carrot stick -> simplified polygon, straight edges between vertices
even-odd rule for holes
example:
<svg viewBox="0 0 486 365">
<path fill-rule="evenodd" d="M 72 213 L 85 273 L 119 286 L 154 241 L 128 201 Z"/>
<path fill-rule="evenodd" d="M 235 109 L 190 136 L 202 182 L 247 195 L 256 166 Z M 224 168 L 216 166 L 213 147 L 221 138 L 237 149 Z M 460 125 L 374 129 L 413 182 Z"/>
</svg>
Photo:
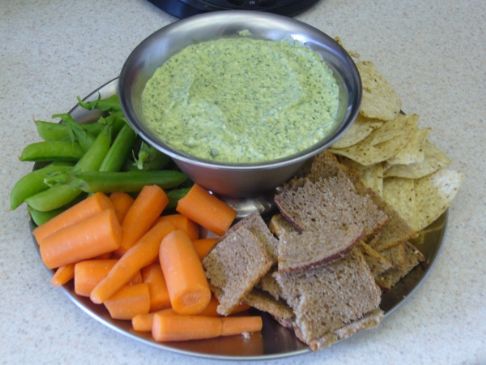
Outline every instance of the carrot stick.
<svg viewBox="0 0 486 365">
<path fill-rule="evenodd" d="M 121 231 L 119 223 L 113 210 L 109 209 L 85 219 L 75 224 L 66 227 L 41 240 L 40 250 L 41 256 L 43 261 L 48 268 L 54 268 L 87 259 L 115 250 L 120 246 L 121 238 Z"/>
<path fill-rule="evenodd" d="M 261 317 L 256 316 L 238 317 L 227 317 L 225 318 L 219 317 L 171 315 L 166 315 L 155 313 L 153 317 L 152 335 L 156 341 L 179 341 L 205 339 L 251 332 L 261 331 L 262 325 Z"/>
<path fill-rule="evenodd" d="M 187 233 L 191 240 L 197 240 L 199 237 L 199 228 L 196 224 L 186 217 L 182 215 L 178 214 L 173 214 L 171 215 L 167 215 L 162 217 L 161 219 L 166 220 L 170 223 L 177 229 L 183 230 Z"/>
<path fill-rule="evenodd" d="M 89 297 L 92 290 L 103 278 L 107 276 L 109 272 L 118 260 L 112 259 L 97 259 L 95 260 L 89 260 L 76 263 L 74 269 L 74 290 L 77 295 Z"/>
<path fill-rule="evenodd" d="M 104 304 L 113 319 L 130 319 L 139 314 L 146 314 L 149 312 L 150 304 L 150 297 L 148 285 L 144 283 L 134 285 L 126 286 L 121 289 L 109 299 Z"/>
<path fill-rule="evenodd" d="M 172 309 L 166 309 L 146 314 L 141 314 L 137 315 L 132 318 L 132 326 L 135 331 L 148 332 L 152 330 L 153 318 L 155 314 L 156 313 L 160 313 L 164 315 L 171 315 L 176 313 L 171 310 Z"/>
<path fill-rule="evenodd" d="M 167 308 L 170 308 L 170 301 L 168 292 L 164 277 L 159 263 L 156 262 L 142 269 L 142 273 L 143 281 L 149 285 L 150 297 L 150 310 L 154 311 Z"/>
<path fill-rule="evenodd" d="M 105 210 L 113 207 L 110 199 L 102 193 L 96 193 L 76 204 L 53 218 L 47 222 L 34 229 L 33 234 L 39 244 L 41 244 L 41 241 L 48 236 L 61 229 L 76 223 L 97 213 L 99 213 Z"/>
<path fill-rule="evenodd" d="M 62 266 L 57 269 L 55 273 L 51 279 L 51 283 L 55 286 L 61 286 L 73 279 L 74 275 L 74 264 L 67 264 L 69 265 Z"/>
<path fill-rule="evenodd" d="M 178 201 L 176 209 L 178 212 L 205 228 L 219 235 L 223 235 L 224 233 L 230 226 L 236 216 L 236 211 L 225 203 L 214 196 L 209 194 L 208 192 L 196 184 L 195 184 L 183 198 Z"/>
<path fill-rule="evenodd" d="M 151 185 L 149 186 L 144 186 L 143 188 L 127 212 L 122 224 L 122 240 L 120 249 L 116 252 L 123 254 L 139 240 L 150 228 L 161 214 L 168 202 L 168 198 L 164 191 L 157 185 Z"/>
<path fill-rule="evenodd" d="M 132 204 L 133 204 L 134 200 L 129 194 L 122 192 L 114 192 L 110 194 L 110 198 L 112 202 L 117 216 L 119 220 L 119 222 L 123 222 L 124 218 Z"/>
<path fill-rule="evenodd" d="M 132 247 L 121 257 L 109 273 L 93 290 L 90 296 L 94 303 L 100 304 L 109 298 L 130 280 L 134 274 L 157 259 L 160 243 L 163 238 L 175 228 L 169 222 L 159 222 L 149 231 Z"/>
<path fill-rule="evenodd" d="M 227 336 L 240 334 L 244 332 L 257 332 L 261 331 L 263 323 L 262 322 L 262 318 L 259 316 L 243 316 L 239 317 L 222 317 L 222 331 L 221 336 Z"/>
<path fill-rule="evenodd" d="M 217 312 L 217 307 L 219 304 L 219 302 L 216 297 L 212 296 L 210 301 L 208 305 L 199 315 L 206 316 L 213 316 L 215 317 L 220 316 Z M 238 305 L 232 310 L 230 314 L 236 314 L 247 310 L 250 309 L 250 306 L 244 303 Z"/>
<path fill-rule="evenodd" d="M 207 239 L 202 239 L 194 240 L 193 243 L 195 249 L 198 255 L 201 259 L 205 257 L 211 250 L 216 244 L 219 240 L 215 238 L 205 238 Z"/>
<path fill-rule="evenodd" d="M 210 301 L 211 294 L 207 280 L 205 276 L 201 262 L 188 235 L 184 231 L 176 230 L 167 235 L 161 242 L 159 256 L 161 266 L 166 282 L 172 308 L 179 314 L 197 314 L 204 310 Z"/>
<path fill-rule="evenodd" d="M 74 289 L 76 294 L 81 296 L 90 297 L 91 292 L 98 283 L 106 277 L 118 260 L 112 259 L 96 259 L 94 260 L 88 260 L 77 263 L 74 267 Z M 139 270 L 129 281 L 126 285 L 133 285 L 142 283 L 142 277 Z"/>
</svg>

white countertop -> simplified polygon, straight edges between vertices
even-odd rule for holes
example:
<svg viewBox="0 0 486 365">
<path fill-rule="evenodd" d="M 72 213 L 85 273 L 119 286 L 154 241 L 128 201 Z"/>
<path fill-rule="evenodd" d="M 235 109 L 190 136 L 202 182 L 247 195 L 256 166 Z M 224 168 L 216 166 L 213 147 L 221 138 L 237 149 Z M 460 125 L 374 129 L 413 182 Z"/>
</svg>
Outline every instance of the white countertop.
<svg viewBox="0 0 486 365">
<path fill-rule="evenodd" d="M 332 35 L 339 35 L 348 47 L 360 53 L 363 58 L 371 59 L 397 89 L 403 100 L 403 110 L 421 115 L 421 125 L 433 127 L 432 139 L 454 159 L 453 167 L 465 173 L 466 179 L 450 211 L 449 224 L 441 253 L 429 277 L 402 307 L 384 321 L 378 329 L 362 333 L 321 352 L 275 361 L 287 364 L 486 364 L 486 358 L 486 81 L 486 1 L 420 0 L 398 1 L 372 0 L 322 0 L 319 4 L 298 18 Z M 105 82 L 117 76 L 126 57 L 139 42 L 154 31 L 174 20 L 144 0 L 100 1 L 91 0 L 71 2 L 58 1 L 2 1 L 0 7 L 0 142 L 4 157 L 1 165 L 0 288 L 0 364 L 206 364 L 210 361 L 165 352 L 135 342 L 97 323 L 80 310 L 59 290 L 49 284 L 50 275 L 41 263 L 31 238 L 25 206 L 11 213 L 8 208 L 8 194 L 15 181 L 31 168 L 30 164 L 18 162 L 17 157 L 24 145 L 38 140 L 32 119 L 48 119 L 52 113 L 67 111 L 75 102 L 76 97 L 85 95 Z"/>
</svg>

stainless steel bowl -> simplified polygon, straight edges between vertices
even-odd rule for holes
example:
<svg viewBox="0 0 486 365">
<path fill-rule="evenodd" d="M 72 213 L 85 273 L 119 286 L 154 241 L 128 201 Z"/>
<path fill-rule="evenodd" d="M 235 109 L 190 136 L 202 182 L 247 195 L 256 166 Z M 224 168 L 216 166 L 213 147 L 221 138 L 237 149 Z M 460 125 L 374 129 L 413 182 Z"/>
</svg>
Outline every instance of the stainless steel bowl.
<svg viewBox="0 0 486 365">
<path fill-rule="evenodd" d="M 357 114 L 361 98 L 361 82 L 356 66 L 346 51 L 331 38 L 315 28 L 291 18 L 272 14 L 249 11 L 223 11 L 199 15 L 173 23 L 155 32 L 139 44 L 126 60 L 121 72 L 119 82 L 119 93 L 123 109 L 130 123 L 143 139 L 156 148 L 172 157 L 176 164 L 194 181 L 206 188 L 220 194 L 232 197 L 247 197 L 254 196 L 274 188 L 293 176 L 308 159 L 331 145 L 353 122 Z M 340 86 L 340 102 L 339 123 L 331 135 L 308 149 L 289 157 L 262 163 L 234 164 L 214 162 L 200 159 L 174 149 L 152 134 L 144 123 L 141 108 L 141 95 L 146 83 L 156 69 L 174 54 L 191 44 L 224 37 L 235 36 L 243 30 L 248 30 L 253 38 L 273 40 L 292 39 L 304 44 L 318 53 L 333 70 Z"/>
</svg>

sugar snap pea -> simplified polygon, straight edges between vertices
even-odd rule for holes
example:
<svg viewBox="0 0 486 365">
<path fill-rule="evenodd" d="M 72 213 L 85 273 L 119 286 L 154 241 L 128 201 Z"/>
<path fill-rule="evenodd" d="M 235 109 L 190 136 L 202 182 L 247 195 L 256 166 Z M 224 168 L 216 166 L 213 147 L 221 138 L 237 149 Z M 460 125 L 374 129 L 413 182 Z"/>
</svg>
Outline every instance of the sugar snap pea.
<svg viewBox="0 0 486 365">
<path fill-rule="evenodd" d="M 46 212 L 55 209 L 59 208 L 69 203 L 81 194 L 82 191 L 77 187 L 67 184 L 61 184 L 53 186 L 47 190 L 41 192 L 26 199 L 27 204 L 32 208 L 38 211 Z M 94 171 L 98 170 L 105 156 L 109 149 L 111 141 L 111 126 L 106 126 L 97 137 L 90 148 L 72 169 L 73 172 Z"/>
<path fill-rule="evenodd" d="M 189 192 L 190 188 L 181 188 L 179 189 L 174 189 L 167 192 L 167 195 L 169 199 L 169 202 L 166 208 L 166 209 L 171 210 L 175 209 L 177 205 L 177 202 L 181 199 Z"/>
<path fill-rule="evenodd" d="M 127 159 L 130 153 L 134 143 L 136 139 L 136 135 L 134 131 L 126 124 L 120 131 L 116 137 L 113 143 L 105 157 L 98 171 L 109 172 L 119 171 L 122 167 Z"/>
<path fill-rule="evenodd" d="M 35 224 L 38 226 L 45 223 L 57 215 L 64 211 L 64 208 L 60 208 L 46 212 L 41 212 L 34 209 L 28 206 L 28 210 L 31 217 Z"/>
<path fill-rule="evenodd" d="M 46 176 L 54 172 L 66 172 L 72 169 L 72 165 L 65 163 L 53 163 L 45 167 L 31 172 L 30 172 L 17 181 L 10 193 L 10 209 L 15 209 L 23 203 L 28 198 L 36 194 L 49 188 L 49 187 L 44 181 Z"/>
<path fill-rule="evenodd" d="M 103 99 L 99 98 L 93 101 L 83 101 L 78 96 L 78 101 L 79 105 L 85 109 L 90 110 L 96 109 L 104 112 L 121 110 L 120 102 L 118 95 L 114 95 Z"/>
<path fill-rule="evenodd" d="M 23 150 L 19 158 L 22 161 L 78 161 L 83 155 L 83 150 L 78 143 L 63 141 L 45 141 L 43 142 L 38 142 L 27 145 Z"/>
<path fill-rule="evenodd" d="M 179 171 L 167 170 L 161 171 L 138 171 L 116 172 L 99 172 L 97 171 L 74 173 L 74 179 L 70 185 L 80 188 L 82 191 L 90 193 L 101 192 L 138 192 L 146 185 L 157 185 L 165 189 L 170 189 L 178 186 L 187 179 L 186 175 Z"/>
<path fill-rule="evenodd" d="M 94 137 L 90 135 L 87 131 L 83 129 L 79 123 L 75 121 L 71 115 L 67 113 L 57 114 L 53 115 L 53 118 L 60 118 L 65 124 L 69 128 L 70 132 L 74 137 L 74 140 L 82 147 L 83 151 L 87 151 L 94 141 Z"/>
<path fill-rule="evenodd" d="M 67 125 L 63 123 L 59 123 L 37 120 L 35 122 L 37 131 L 40 137 L 47 141 L 73 141 L 74 137 L 71 131 Z M 80 123 L 81 128 L 90 134 L 91 136 L 96 137 L 103 128 L 104 126 L 97 122 L 92 123 Z"/>
<path fill-rule="evenodd" d="M 150 171 L 151 170 L 159 170 L 164 168 L 169 162 L 170 158 L 153 147 L 142 141 L 138 154 L 137 159 L 135 163 L 137 169 Z"/>
</svg>

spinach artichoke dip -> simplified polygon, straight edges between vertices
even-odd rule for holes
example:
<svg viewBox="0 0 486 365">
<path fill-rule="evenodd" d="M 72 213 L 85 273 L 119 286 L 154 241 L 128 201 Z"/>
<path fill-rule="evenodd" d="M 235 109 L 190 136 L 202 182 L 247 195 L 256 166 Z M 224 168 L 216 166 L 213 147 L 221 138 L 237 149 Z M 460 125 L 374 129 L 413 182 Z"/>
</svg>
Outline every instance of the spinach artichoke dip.
<svg viewBox="0 0 486 365">
<path fill-rule="evenodd" d="M 336 125 L 339 102 L 339 87 L 332 71 L 317 53 L 296 42 L 260 40 L 245 37 L 221 38 L 221 39 L 190 45 L 171 57 L 157 69 L 145 86 L 142 96 L 142 111 L 146 124 L 152 133 L 174 149 L 202 159 L 228 163 L 252 163 L 269 161 L 289 156 L 308 148 L 330 134 Z"/>
</svg>

